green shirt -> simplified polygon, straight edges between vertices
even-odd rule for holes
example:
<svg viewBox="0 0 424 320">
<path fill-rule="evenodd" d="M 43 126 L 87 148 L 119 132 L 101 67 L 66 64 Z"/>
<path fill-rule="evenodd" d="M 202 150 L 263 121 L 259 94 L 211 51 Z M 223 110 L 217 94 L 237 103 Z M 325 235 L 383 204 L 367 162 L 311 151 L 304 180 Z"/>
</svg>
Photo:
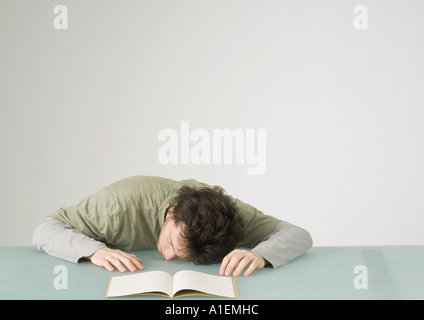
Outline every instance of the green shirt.
<svg viewBox="0 0 424 320">
<path fill-rule="evenodd" d="M 103 243 L 110 247 L 131 250 L 155 249 L 158 237 L 164 221 L 166 209 L 170 206 L 179 189 L 183 186 L 188 186 L 197 188 L 210 186 L 192 179 L 179 181 L 164 178 L 149 176 L 134 176 L 116 182 L 91 195 L 74 206 L 61 208 L 49 216 L 78 230 L 87 236 Z M 244 222 L 244 238 L 237 247 L 254 247 L 275 230 L 280 220 L 264 214 L 253 207 L 237 199 L 234 199 Z"/>
</svg>

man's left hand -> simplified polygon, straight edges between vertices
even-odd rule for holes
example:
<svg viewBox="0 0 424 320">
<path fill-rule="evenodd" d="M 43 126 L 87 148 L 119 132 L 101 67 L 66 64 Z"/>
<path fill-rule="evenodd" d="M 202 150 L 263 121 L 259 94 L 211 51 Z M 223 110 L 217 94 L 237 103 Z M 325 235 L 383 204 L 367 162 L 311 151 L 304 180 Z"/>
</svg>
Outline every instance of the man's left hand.
<svg viewBox="0 0 424 320">
<path fill-rule="evenodd" d="M 228 276 L 231 275 L 232 271 L 235 269 L 233 276 L 237 278 L 246 267 L 248 269 L 244 272 L 244 276 L 248 276 L 255 270 L 262 269 L 265 265 L 265 259 L 258 253 L 253 251 L 243 250 L 236 250 L 231 251 L 223 260 L 220 269 L 220 274 Z"/>
</svg>

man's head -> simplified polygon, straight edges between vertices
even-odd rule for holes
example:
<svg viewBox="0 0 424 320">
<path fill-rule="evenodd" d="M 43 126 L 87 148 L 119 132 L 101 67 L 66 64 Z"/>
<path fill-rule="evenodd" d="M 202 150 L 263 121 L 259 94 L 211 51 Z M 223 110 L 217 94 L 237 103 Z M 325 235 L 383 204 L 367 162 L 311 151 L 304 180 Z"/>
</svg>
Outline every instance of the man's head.
<svg viewBox="0 0 424 320">
<path fill-rule="evenodd" d="M 223 190 L 219 188 L 205 188 L 197 189 L 188 187 L 184 187 L 179 190 L 178 194 L 169 210 L 158 241 L 158 249 L 168 261 L 175 257 L 201 264 L 220 263 L 225 256 L 227 254 L 234 249 L 243 236 L 243 221 L 232 198 L 225 194 Z"/>
</svg>

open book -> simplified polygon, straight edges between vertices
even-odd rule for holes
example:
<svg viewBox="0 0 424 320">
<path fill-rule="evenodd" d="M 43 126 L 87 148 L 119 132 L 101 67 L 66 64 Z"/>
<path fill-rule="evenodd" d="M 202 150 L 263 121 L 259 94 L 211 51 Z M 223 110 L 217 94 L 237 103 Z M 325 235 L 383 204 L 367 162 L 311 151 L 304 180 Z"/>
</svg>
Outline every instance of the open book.
<svg viewBox="0 0 424 320">
<path fill-rule="evenodd" d="M 235 279 L 223 276 L 217 276 L 195 271 L 184 270 L 177 272 L 174 276 L 162 271 L 155 271 L 139 273 L 131 275 L 117 276 L 111 278 L 106 293 L 106 297 L 113 297 L 140 294 L 154 294 L 173 298 L 191 295 L 206 295 L 235 298 L 238 298 L 238 294 Z"/>
</svg>

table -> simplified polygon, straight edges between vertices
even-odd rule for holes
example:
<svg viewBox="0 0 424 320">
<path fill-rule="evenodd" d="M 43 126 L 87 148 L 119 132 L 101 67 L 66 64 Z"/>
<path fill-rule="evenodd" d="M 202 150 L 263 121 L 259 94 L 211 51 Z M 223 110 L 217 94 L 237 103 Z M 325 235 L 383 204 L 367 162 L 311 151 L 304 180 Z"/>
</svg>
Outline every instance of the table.
<svg viewBox="0 0 424 320">
<path fill-rule="evenodd" d="M 240 300 L 334 299 L 341 300 L 350 299 L 424 299 L 424 246 L 364 246 L 362 247 L 313 247 L 307 253 L 285 265 L 276 269 L 266 268 L 256 271 L 248 277 L 241 276 L 236 279 Z M 50 256 L 43 252 L 37 251 L 35 247 L 25 247 L 3 246 L 0 250 L 0 300 L 49 299 L 96 299 L 109 300 L 130 299 L 157 300 L 170 298 L 148 295 L 143 295 L 114 298 L 104 298 L 109 279 L 113 276 L 123 275 L 117 271 L 111 272 L 87 262 L 76 264 Z M 192 263 L 178 260 L 167 261 L 155 250 L 131 251 L 141 259 L 145 268 L 142 272 L 161 270 L 173 274 L 180 270 L 192 270 L 219 275 L 219 265 L 198 266 Z M 216 297 L 184 297 L 172 300 L 208 299 L 224 299 Z"/>
</svg>

